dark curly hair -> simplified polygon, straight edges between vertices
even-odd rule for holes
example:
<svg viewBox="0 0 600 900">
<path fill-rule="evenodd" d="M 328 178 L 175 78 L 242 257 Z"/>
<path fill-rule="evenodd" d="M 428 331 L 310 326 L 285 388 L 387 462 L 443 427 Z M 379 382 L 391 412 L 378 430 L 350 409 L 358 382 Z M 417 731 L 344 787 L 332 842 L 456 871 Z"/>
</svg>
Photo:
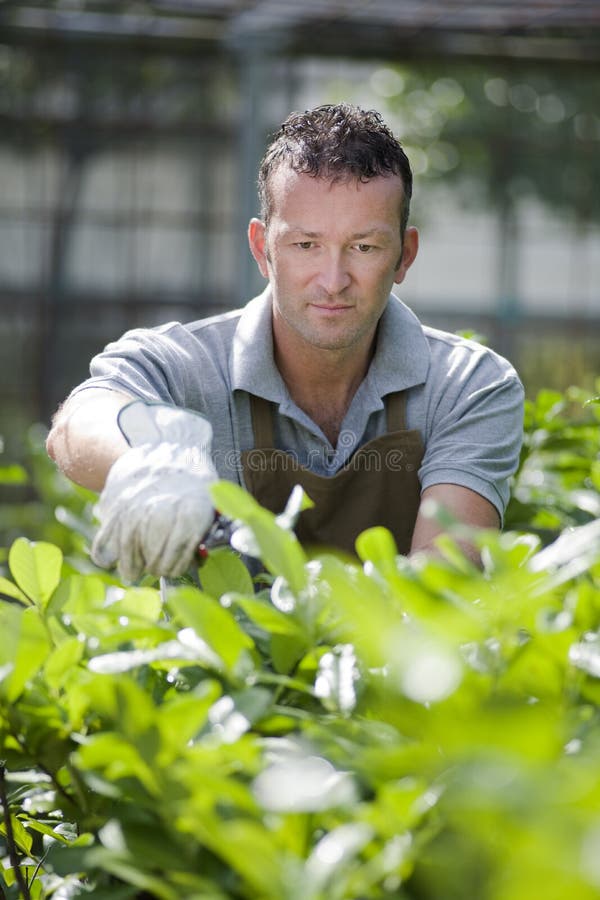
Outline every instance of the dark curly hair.
<svg viewBox="0 0 600 900">
<path fill-rule="evenodd" d="M 413 179 L 409 161 L 400 143 L 385 124 L 380 114 L 372 109 L 368 111 L 342 102 L 336 105 L 323 105 L 302 113 L 294 112 L 287 118 L 273 137 L 260 164 L 258 180 L 258 189 L 263 221 L 268 224 L 272 207 L 272 199 L 269 188 L 270 175 L 282 164 L 289 165 L 295 172 L 330 179 L 334 181 L 350 177 L 365 181 L 378 176 L 400 175 L 404 188 L 400 219 L 400 232 L 403 237 L 408 221 Z"/>
</svg>

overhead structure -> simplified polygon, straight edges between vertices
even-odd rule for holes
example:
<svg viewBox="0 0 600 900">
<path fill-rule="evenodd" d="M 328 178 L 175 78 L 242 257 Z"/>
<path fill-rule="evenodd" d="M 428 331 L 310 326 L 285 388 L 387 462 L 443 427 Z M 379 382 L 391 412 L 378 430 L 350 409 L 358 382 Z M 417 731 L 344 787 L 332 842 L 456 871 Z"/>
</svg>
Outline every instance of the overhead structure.
<svg viewBox="0 0 600 900">
<path fill-rule="evenodd" d="M 478 0 L 349 0 L 151 0 L 0 0 L 0 31 L 29 40 L 87 36 L 95 41 L 105 38 L 186 44 L 215 43 L 240 49 L 252 44 L 265 50 L 297 54 L 397 57 L 400 53 L 405 58 L 429 56 L 492 57 L 585 62 L 600 60 L 600 2 L 593 0 Z"/>
</svg>

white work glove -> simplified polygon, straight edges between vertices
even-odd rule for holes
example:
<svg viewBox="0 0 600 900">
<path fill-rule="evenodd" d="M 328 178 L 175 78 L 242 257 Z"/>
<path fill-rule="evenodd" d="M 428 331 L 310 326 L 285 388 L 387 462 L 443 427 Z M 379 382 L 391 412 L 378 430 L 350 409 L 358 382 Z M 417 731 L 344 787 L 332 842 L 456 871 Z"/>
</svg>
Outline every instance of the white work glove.
<svg viewBox="0 0 600 900">
<path fill-rule="evenodd" d="M 141 401 L 135 401 L 122 409 L 119 415 L 119 426 L 131 446 L 111 467 L 96 509 L 100 525 L 92 547 L 92 558 L 97 565 L 109 568 L 117 563 L 121 578 L 130 582 L 139 579 L 144 572 L 176 578 L 186 571 L 202 538 L 213 523 L 214 511 L 208 488 L 218 477 L 210 456 L 213 429 L 206 419 L 191 411 L 165 405 L 148 405 Z"/>
</svg>

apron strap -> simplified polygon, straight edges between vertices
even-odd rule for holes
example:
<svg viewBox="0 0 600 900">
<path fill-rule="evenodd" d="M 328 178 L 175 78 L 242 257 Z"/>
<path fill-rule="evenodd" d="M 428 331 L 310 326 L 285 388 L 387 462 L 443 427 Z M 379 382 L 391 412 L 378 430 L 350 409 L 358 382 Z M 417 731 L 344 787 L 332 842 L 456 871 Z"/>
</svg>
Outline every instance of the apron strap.
<svg viewBox="0 0 600 900">
<path fill-rule="evenodd" d="M 386 410 L 387 432 L 390 433 L 406 430 L 405 420 L 406 398 L 406 391 L 400 391 L 387 395 L 385 402 Z"/>
<path fill-rule="evenodd" d="M 274 447 L 273 419 L 272 414 L 271 403 L 264 398 L 251 394 L 250 397 L 251 415 L 255 449 L 269 449 Z"/>
<path fill-rule="evenodd" d="M 256 449 L 274 448 L 274 438 L 272 408 L 272 404 L 264 398 L 251 394 L 250 400 L 254 445 Z M 387 395 L 385 400 L 387 427 L 387 432 L 396 432 L 405 430 L 406 391 L 400 391 Z"/>
</svg>

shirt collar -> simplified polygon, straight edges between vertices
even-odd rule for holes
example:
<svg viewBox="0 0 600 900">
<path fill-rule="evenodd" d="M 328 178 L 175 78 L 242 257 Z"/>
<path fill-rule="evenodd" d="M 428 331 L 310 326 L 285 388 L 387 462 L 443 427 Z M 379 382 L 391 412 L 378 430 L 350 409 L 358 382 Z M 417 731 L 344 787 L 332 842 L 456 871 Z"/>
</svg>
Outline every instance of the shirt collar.
<svg viewBox="0 0 600 900">
<path fill-rule="evenodd" d="M 379 324 L 376 350 L 367 377 L 381 397 L 425 382 L 430 363 L 429 346 L 420 321 L 408 307 L 392 293 Z M 268 286 L 263 293 L 249 302 L 242 311 L 233 339 L 231 359 L 231 382 L 233 390 L 240 389 L 280 404 L 288 398 L 286 386 L 275 364 L 273 353 L 271 292 Z"/>
<path fill-rule="evenodd" d="M 374 380 L 378 393 L 382 397 L 389 393 L 399 391 L 425 383 L 430 364 L 430 348 L 421 323 L 415 314 L 392 293 L 379 323 L 376 350 L 367 377 Z"/>
</svg>

